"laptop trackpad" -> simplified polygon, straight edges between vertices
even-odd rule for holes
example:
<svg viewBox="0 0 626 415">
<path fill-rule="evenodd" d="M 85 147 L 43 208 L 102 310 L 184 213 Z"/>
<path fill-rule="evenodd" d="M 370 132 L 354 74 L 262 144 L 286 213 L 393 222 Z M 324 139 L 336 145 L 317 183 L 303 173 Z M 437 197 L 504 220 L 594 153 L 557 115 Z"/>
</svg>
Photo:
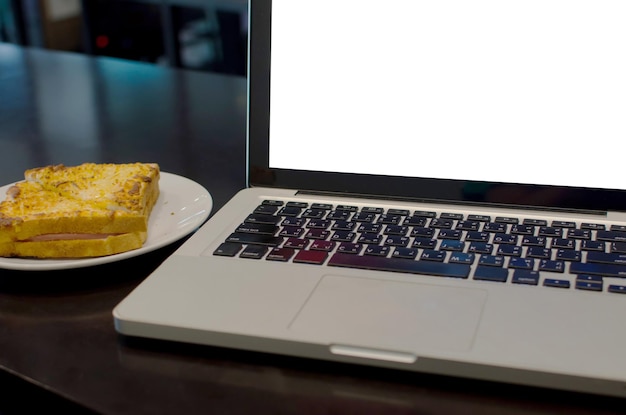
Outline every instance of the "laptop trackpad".
<svg viewBox="0 0 626 415">
<path fill-rule="evenodd" d="M 481 289 L 465 288 L 332 275 L 326 275 L 321 281 L 291 324 L 290 329 L 309 338 L 326 341 L 331 345 L 335 344 L 413 353 L 431 349 L 457 351 L 465 351 L 471 348 L 474 337 L 488 293 Z"/>
</svg>

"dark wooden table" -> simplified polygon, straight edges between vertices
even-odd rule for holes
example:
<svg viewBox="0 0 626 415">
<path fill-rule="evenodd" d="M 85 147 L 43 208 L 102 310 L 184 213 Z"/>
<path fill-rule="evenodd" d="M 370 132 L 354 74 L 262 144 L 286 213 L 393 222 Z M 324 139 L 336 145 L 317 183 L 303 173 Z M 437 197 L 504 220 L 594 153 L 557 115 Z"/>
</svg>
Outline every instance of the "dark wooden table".
<svg viewBox="0 0 626 415">
<path fill-rule="evenodd" d="M 270 355 L 122 337 L 114 331 L 111 309 L 181 243 L 177 243 L 146 255 L 107 265 L 62 271 L 0 271 L 0 414 L 31 413 L 41 404 L 64 413 L 143 414 L 472 414 L 602 414 L 626 412 L 624 400 L 499 384 L 321 362 Z M 0 181 L 4 184 L 19 180 L 26 168 L 55 163 L 157 161 L 165 171 L 187 176 L 203 184 L 213 195 L 216 209 L 245 184 L 245 121 L 246 82 L 244 78 L 176 70 L 146 64 L 0 45 Z"/>
</svg>

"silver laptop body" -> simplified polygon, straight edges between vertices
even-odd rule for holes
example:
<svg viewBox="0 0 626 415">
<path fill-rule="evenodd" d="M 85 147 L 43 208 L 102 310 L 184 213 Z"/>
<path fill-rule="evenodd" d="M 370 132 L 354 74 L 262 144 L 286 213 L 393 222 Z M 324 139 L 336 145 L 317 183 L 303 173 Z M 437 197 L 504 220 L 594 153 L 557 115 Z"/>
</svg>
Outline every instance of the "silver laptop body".
<svg viewBox="0 0 626 415">
<path fill-rule="evenodd" d="M 622 52 L 626 46 L 626 3 L 615 1 L 579 0 L 507 1 L 339 0 L 251 0 L 250 5 L 248 160 L 249 185 L 218 211 L 199 230 L 113 310 L 115 326 L 120 334 L 343 362 L 626 397 L 626 326 L 620 322 L 626 314 L 626 253 L 626 191 L 619 140 L 626 140 L 626 60 Z M 376 238 L 370 239 L 373 230 L 340 233 L 334 228 L 360 212 L 356 226 L 380 224 Z M 328 218 L 341 209 L 350 211 L 349 216 Z M 470 233 L 488 238 L 482 241 L 464 239 Z M 280 218 L 269 224 L 257 222 L 267 217 Z M 303 233 L 298 233 L 296 216 L 301 218 Z M 434 232 L 427 237 L 419 232 L 430 227 Z"/>
</svg>

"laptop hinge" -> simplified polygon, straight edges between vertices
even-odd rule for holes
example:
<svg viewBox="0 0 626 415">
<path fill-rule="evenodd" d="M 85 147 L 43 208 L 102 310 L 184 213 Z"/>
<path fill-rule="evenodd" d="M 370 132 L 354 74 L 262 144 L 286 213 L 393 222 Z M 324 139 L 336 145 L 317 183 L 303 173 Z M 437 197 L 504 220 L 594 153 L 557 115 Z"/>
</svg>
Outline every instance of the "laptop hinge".
<svg viewBox="0 0 626 415">
<path fill-rule="evenodd" d="M 403 197 L 396 197 L 351 193 L 331 192 L 304 190 L 298 190 L 297 195 L 314 196 L 357 198 L 367 200 L 371 200 L 376 199 L 389 201 L 406 202 L 426 204 L 443 204 L 460 206 L 490 208 L 531 210 L 543 212 L 566 213 L 572 213 L 580 215 L 590 215 L 597 216 L 614 221 L 626 221 L 626 212 L 609 212 L 600 210 L 580 209 L 573 209 L 527 205 L 522 205 L 504 204 L 470 201 L 457 201 Z"/>
</svg>

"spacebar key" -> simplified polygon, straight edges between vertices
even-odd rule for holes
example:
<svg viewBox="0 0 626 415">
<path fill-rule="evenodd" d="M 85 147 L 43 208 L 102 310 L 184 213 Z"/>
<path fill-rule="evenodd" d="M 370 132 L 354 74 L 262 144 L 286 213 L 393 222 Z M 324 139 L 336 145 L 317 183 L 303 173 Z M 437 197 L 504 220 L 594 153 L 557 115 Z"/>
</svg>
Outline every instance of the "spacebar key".
<svg viewBox="0 0 626 415">
<path fill-rule="evenodd" d="M 470 270 L 470 266 L 465 264 L 450 264 L 437 262 L 421 261 L 403 258 L 391 258 L 371 256 L 359 256 L 351 254 L 335 253 L 331 258 L 328 265 L 334 266 L 373 270 L 410 273 L 460 278 L 467 278 Z"/>
</svg>

